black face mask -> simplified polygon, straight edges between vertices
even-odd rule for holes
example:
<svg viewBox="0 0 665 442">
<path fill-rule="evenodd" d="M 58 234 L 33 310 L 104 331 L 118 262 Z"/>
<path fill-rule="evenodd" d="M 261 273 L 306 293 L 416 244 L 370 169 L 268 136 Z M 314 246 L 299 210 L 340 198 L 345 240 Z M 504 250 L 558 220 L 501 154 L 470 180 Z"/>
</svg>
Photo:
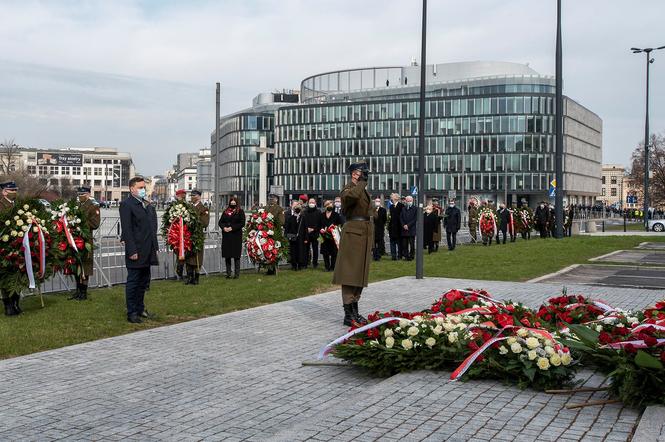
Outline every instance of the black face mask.
<svg viewBox="0 0 665 442">
<path fill-rule="evenodd" d="M 235 208 L 236 207 L 236 203 L 232 203 L 231 202 L 230 207 Z"/>
<path fill-rule="evenodd" d="M 295 213 L 300 213 L 301 211 L 301 209 L 299 208 L 297 208 L 295 209 L 294 210 Z"/>
<path fill-rule="evenodd" d="M 330 206 L 326 208 L 326 211 L 331 212 L 333 211 L 333 207 L 330 207 Z"/>
</svg>

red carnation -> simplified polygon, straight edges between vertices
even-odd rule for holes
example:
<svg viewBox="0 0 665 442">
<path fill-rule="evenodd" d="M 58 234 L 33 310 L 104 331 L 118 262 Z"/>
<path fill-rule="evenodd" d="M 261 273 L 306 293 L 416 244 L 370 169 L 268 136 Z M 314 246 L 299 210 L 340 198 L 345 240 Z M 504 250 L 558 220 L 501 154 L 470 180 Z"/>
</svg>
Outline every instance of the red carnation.
<svg viewBox="0 0 665 442">
<path fill-rule="evenodd" d="M 607 344 L 613 341 L 612 336 L 608 333 L 604 331 L 599 333 L 599 342 L 602 344 Z"/>
<path fill-rule="evenodd" d="M 82 250 L 83 249 L 85 244 L 83 238 L 79 237 L 76 237 L 74 240 L 76 247 L 80 250 Z"/>
<path fill-rule="evenodd" d="M 58 245 L 58 249 L 61 251 L 65 251 L 67 248 L 67 243 L 63 241 L 61 241 Z"/>
<path fill-rule="evenodd" d="M 625 352 L 630 353 L 636 353 L 637 351 L 637 350 L 633 344 L 626 344 L 623 348 Z"/>
<path fill-rule="evenodd" d="M 497 314 L 495 317 L 498 323 L 503 327 L 509 326 L 514 324 L 513 318 L 511 315 L 507 314 Z"/>
</svg>

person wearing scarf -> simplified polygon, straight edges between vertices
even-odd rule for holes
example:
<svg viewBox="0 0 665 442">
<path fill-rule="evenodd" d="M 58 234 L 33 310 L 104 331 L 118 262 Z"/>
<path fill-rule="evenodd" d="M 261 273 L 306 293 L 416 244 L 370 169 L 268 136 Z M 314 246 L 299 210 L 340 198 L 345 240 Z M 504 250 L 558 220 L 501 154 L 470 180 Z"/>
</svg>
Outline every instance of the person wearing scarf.
<svg viewBox="0 0 665 442">
<path fill-rule="evenodd" d="M 245 214 L 239 204 L 237 196 L 232 196 L 227 207 L 223 212 L 219 220 L 218 224 L 222 231 L 222 255 L 225 259 L 226 273 L 226 279 L 231 278 L 231 261 L 233 258 L 234 264 L 234 272 L 233 279 L 239 278 L 240 268 L 240 260 L 243 242 L 242 239 L 242 230 L 245 224 Z"/>
</svg>

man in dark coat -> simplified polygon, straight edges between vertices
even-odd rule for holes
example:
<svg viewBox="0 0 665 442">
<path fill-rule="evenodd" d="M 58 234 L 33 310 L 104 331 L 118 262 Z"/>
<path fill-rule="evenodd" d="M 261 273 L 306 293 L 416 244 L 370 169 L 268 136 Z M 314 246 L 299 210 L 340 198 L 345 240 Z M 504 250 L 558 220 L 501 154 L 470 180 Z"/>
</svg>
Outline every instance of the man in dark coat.
<svg viewBox="0 0 665 442">
<path fill-rule="evenodd" d="M 297 271 L 306 267 L 307 263 L 307 250 L 305 246 L 306 232 L 302 218 L 302 209 L 300 201 L 294 199 L 290 212 L 291 214 L 287 216 L 285 221 L 284 232 L 289 242 L 289 261 L 292 267 L 292 270 Z"/>
<path fill-rule="evenodd" d="M 243 243 L 242 238 L 242 230 L 245 224 L 245 214 L 240 206 L 237 196 L 232 196 L 229 200 L 228 206 L 222 213 L 218 222 L 218 226 L 222 229 L 222 257 L 225 258 L 226 276 L 227 280 L 231 278 L 231 260 L 234 260 L 234 273 L 233 278 L 238 280 L 240 273 L 240 261 Z"/>
<path fill-rule="evenodd" d="M 368 180 L 369 169 L 367 163 L 354 163 L 348 168 L 351 175 L 351 181 L 345 185 L 341 192 L 342 211 L 346 219 L 342 233 L 337 262 L 332 283 L 341 285 L 343 306 L 345 314 L 343 324 L 349 326 L 354 322 L 363 323 L 367 320 L 359 314 L 358 304 L 363 288 L 368 285 L 368 277 L 374 234 L 373 230 L 374 226 L 371 217 L 373 213 L 371 206 L 371 198 L 366 188 Z"/>
<path fill-rule="evenodd" d="M 374 225 L 374 234 L 373 257 L 375 261 L 378 261 L 385 252 L 385 228 L 387 220 L 387 210 L 381 206 L 381 198 L 375 198 L 374 203 L 373 217 Z"/>
<path fill-rule="evenodd" d="M 318 268 L 319 248 L 319 244 L 318 239 L 322 223 L 320 210 L 317 207 L 315 198 L 311 198 L 308 200 L 307 207 L 303 213 L 303 221 L 306 233 L 306 237 L 305 244 L 306 244 L 308 257 L 311 257 L 311 263 L 313 268 Z"/>
<path fill-rule="evenodd" d="M 145 181 L 143 177 L 133 177 L 129 182 L 130 196 L 121 202 L 119 210 L 122 230 L 121 240 L 124 244 L 127 270 L 127 281 L 125 290 L 128 322 L 141 323 L 143 318 L 151 317 L 144 305 L 144 297 L 146 289 L 149 285 L 151 276 L 150 269 L 151 265 L 158 265 L 157 252 L 158 248 L 157 231 L 157 216 L 154 207 L 146 200 Z"/>
<path fill-rule="evenodd" d="M 455 206 L 455 200 L 449 201 L 449 205 L 446 209 L 444 216 L 444 224 L 446 231 L 446 238 L 447 242 L 448 250 L 453 251 L 456 247 L 456 236 L 461 227 L 461 213 L 459 209 Z"/>
<path fill-rule="evenodd" d="M 534 218 L 535 224 L 538 229 L 540 233 L 541 238 L 547 238 L 547 226 L 549 215 L 549 210 L 544 202 L 541 202 L 536 209 L 534 214 Z"/>
<path fill-rule="evenodd" d="M 415 251 L 415 241 L 417 221 L 417 208 L 413 205 L 413 196 L 407 196 L 405 200 L 405 205 L 400 214 L 400 223 L 402 227 L 401 235 L 402 239 L 402 250 L 404 260 L 410 261 L 414 259 Z"/>
<path fill-rule="evenodd" d="M 195 253 L 189 253 L 187 256 L 185 261 L 187 266 L 187 279 L 186 284 L 199 285 L 200 269 L 203 264 L 204 257 L 205 239 L 204 241 L 203 248 Z M 200 228 L 203 234 L 207 230 L 210 220 L 209 210 L 201 201 L 201 192 L 197 189 L 193 189 L 191 192 L 191 203 L 194 211 L 198 216 L 200 224 Z"/>
<path fill-rule="evenodd" d="M 402 230 L 400 215 L 403 208 L 403 205 L 400 200 L 400 196 L 396 193 L 391 194 L 390 219 L 388 229 L 389 233 L 391 254 L 392 260 L 397 260 L 402 258 L 401 234 Z"/>
<path fill-rule="evenodd" d="M 497 218 L 498 226 L 496 238 L 496 243 L 501 245 L 500 237 L 502 233 L 503 236 L 503 244 L 507 243 L 506 242 L 506 238 L 509 225 L 510 221 L 510 212 L 506 207 L 505 203 L 501 203 L 497 212 Z"/>
<path fill-rule="evenodd" d="M 90 198 L 90 192 L 91 188 L 88 186 L 82 186 L 77 188 L 77 195 L 80 209 L 85 213 L 87 225 L 94 237 L 94 232 L 100 225 L 100 205 Z M 77 289 L 74 295 L 68 299 L 83 300 L 87 300 L 87 295 L 88 281 L 94 270 L 94 260 L 92 249 L 82 263 L 80 270 L 79 277 L 77 281 Z M 92 236 L 89 241 L 93 242 Z M 93 247 L 94 250 L 94 242 Z"/>
<path fill-rule="evenodd" d="M 423 243 L 424 247 L 428 249 L 428 255 L 435 251 L 435 243 L 434 236 L 437 228 L 437 224 L 440 224 L 439 216 L 435 211 L 432 205 L 428 205 L 425 209 L 423 224 Z"/>
</svg>

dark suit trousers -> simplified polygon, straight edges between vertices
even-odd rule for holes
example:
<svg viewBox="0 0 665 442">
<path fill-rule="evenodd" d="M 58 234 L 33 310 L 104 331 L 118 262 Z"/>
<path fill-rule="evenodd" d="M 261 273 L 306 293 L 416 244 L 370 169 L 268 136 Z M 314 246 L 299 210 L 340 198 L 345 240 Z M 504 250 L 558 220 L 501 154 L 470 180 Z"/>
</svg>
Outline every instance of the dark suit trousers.
<svg viewBox="0 0 665 442">
<path fill-rule="evenodd" d="M 456 236 L 457 232 L 449 231 L 451 230 L 446 230 L 446 235 L 447 245 L 449 250 L 454 250 L 456 246 Z"/>
<path fill-rule="evenodd" d="M 150 282 L 151 274 L 151 270 L 149 266 L 144 268 L 128 268 L 128 270 L 125 294 L 126 294 L 126 299 L 127 313 L 128 317 L 141 314 L 145 310 L 144 299 L 145 292 Z"/>
<path fill-rule="evenodd" d="M 402 236 L 402 256 L 404 259 L 413 260 L 415 253 L 415 237 L 411 236 Z"/>
</svg>

